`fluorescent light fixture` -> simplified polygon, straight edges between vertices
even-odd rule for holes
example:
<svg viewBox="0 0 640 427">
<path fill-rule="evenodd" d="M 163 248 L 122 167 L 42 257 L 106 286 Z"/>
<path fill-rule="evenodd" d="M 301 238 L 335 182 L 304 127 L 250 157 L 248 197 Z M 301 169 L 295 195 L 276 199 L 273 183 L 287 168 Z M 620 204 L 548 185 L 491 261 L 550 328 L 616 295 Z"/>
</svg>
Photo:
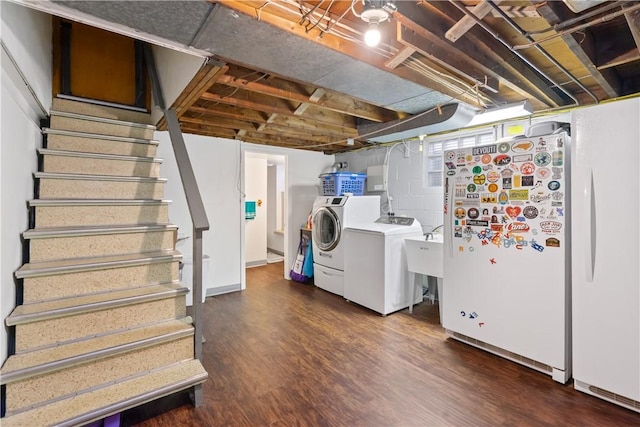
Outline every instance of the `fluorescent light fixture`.
<svg viewBox="0 0 640 427">
<path fill-rule="evenodd" d="M 504 106 L 489 109 L 483 112 L 476 113 L 466 127 L 471 127 L 506 120 L 527 116 L 533 113 L 533 108 L 529 102 L 526 100 L 515 104 L 508 104 Z"/>
</svg>

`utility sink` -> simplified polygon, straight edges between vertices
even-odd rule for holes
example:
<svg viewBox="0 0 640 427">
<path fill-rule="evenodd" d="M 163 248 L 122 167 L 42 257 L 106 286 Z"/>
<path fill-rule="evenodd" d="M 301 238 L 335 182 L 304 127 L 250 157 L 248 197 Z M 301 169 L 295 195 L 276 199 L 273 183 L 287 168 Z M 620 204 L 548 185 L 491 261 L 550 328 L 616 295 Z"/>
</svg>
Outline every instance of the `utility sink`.
<svg viewBox="0 0 640 427">
<path fill-rule="evenodd" d="M 422 274 L 439 278 L 443 278 L 443 236 L 436 233 L 433 237 L 429 237 L 429 240 L 410 238 L 405 239 L 405 244 L 408 268 L 409 272 Z"/>
</svg>

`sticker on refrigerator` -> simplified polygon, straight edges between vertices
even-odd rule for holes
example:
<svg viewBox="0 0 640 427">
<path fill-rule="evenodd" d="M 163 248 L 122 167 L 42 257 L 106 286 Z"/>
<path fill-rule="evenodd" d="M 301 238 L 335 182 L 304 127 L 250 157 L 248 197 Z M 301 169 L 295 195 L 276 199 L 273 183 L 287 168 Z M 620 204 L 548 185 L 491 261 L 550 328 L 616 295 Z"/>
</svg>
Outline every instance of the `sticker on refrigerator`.
<svg viewBox="0 0 640 427">
<path fill-rule="evenodd" d="M 497 151 L 497 146 L 495 145 L 487 145 L 489 146 L 473 147 L 472 149 L 472 153 L 475 157 L 475 155 L 492 154 L 495 154 Z"/>
<path fill-rule="evenodd" d="M 552 159 L 551 155 L 548 152 L 544 151 L 536 154 L 534 158 L 534 163 L 538 166 L 542 167 L 546 166 L 550 164 Z"/>
<path fill-rule="evenodd" d="M 540 179 L 546 179 L 551 175 L 551 171 L 548 168 L 544 167 L 540 167 L 542 168 L 538 168 L 536 172 L 536 177 L 538 177 Z"/>
<path fill-rule="evenodd" d="M 559 233 L 562 227 L 562 223 L 557 221 L 542 221 L 541 223 L 540 221 L 540 226 L 541 230 L 545 233 Z"/>
<path fill-rule="evenodd" d="M 487 177 L 483 174 L 479 175 L 475 175 L 473 178 L 473 182 L 476 184 L 481 185 L 485 183 L 486 178 Z"/>
<path fill-rule="evenodd" d="M 530 228 L 528 224 L 525 222 L 511 222 L 513 223 L 509 223 L 506 227 L 506 231 L 510 233 L 525 233 L 529 232 Z"/>
<path fill-rule="evenodd" d="M 509 206 L 506 208 L 506 212 L 508 216 L 512 218 L 516 218 L 520 213 L 521 212 L 521 208 L 518 206 Z"/>
<path fill-rule="evenodd" d="M 509 199 L 513 201 L 514 200 L 516 200 L 525 201 L 529 199 L 529 190 L 525 189 L 520 189 L 522 190 L 509 190 Z"/>
<path fill-rule="evenodd" d="M 533 174 L 535 170 L 535 164 L 531 162 L 524 162 L 520 167 L 520 172 L 524 175 L 533 175 Z"/>
<path fill-rule="evenodd" d="M 530 196 L 530 200 L 535 203 L 541 203 L 546 201 L 550 199 L 552 195 L 540 192 L 540 193 L 533 194 Z"/>
<path fill-rule="evenodd" d="M 557 180 L 562 178 L 563 167 L 552 167 L 551 170 L 552 170 L 552 174 L 551 179 Z"/>
<path fill-rule="evenodd" d="M 522 188 L 523 187 L 530 187 L 534 186 L 534 177 L 532 176 L 522 176 L 521 181 Z"/>
<path fill-rule="evenodd" d="M 552 152 L 552 165 L 555 166 L 562 166 L 563 164 L 563 153 L 561 150 L 557 150 Z"/>
<path fill-rule="evenodd" d="M 512 145 L 511 148 L 513 152 L 525 152 L 529 151 L 533 148 L 534 144 L 530 141 L 520 141 L 522 142 L 517 142 Z"/>
<path fill-rule="evenodd" d="M 510 145 L 507 143 L 500 143 L 498 146 L 498 151 L 501 153 L 508 153 L 510 150 Z"/>
<path fill-rule="evenodd" d="M 545 246 L 550 247 L 560 247 L 560 243 L 559 239 L 555 238 L 547 238 L 545 242 Z"/>
<path fill-rule="evenodd" d="M 554 181 L 550 181 L 547 186 L 552 191 L 556 191 L 559 189 L 561 185 L 559 181 L 553 180 Z"/>
<path fill-rule="evenodd" d="M 462 219 L 466 217 L 466 210 L 463 208 L 459 208 L 456 208 L 454 212 L 455 217 L 459 219 Z"/>
<path fill-rule="evenodd" d="M 484 204 L 496 204 L 497 202 L 497 194 L 493 193 L 483 193 L 482 192 L 480 201 Z"/>
<path fill-rule="evenodd" d="M 511 157 L 505 154 L 499 154 L 493 159 L 493 163 L 497 166 L 505 166 L 511 163 Z"/>
<path fill-rule="evenodd" d="M 532 239 L 530 242 L 530 246 L 535 250 L 539 252 L 543 252 L 544 251 L 544 247 L 535 241 L 535 239 Z"/>
<path fill-rule="evenodd" d="M 526 206 L 523 210 L 523 214 L 525 218 L 530 219 L 534 219 L 538 216 L 539 212 L 537 208 L 534 206 Z"/>
<path fill-rule="evenodd" d="M 532 161 L 534 159 L 533 158 L 532 154 L 523 154 L 519 155 L 514 155 L 513 158 L 513 162 L 517 163 L 528 162 Z"/>
<path fill-rule="evenodd" d="M 487 175 L 487 180 L 492 183 L 494 183 L 498 181 L 501 177 L 501 176 L 500 172 L 494 171 L 489 171 Z"/>
</svg>

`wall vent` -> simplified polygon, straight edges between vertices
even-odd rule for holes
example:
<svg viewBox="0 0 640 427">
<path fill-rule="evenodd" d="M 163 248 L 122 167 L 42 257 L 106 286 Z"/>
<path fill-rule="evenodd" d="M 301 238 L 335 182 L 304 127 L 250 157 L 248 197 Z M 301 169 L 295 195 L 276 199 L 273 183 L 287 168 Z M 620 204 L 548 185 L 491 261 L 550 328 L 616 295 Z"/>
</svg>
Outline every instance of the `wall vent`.
<svg viewBox="0 0 640 427">
<path fill-rule="evenodd" d="M 553 370 L 551 366 L 539 362 L 518 354 L 484 342 L 462 334 L 457 332 L 447 331 L 448 335 L 456 339 L 476 347 L 529 367 L 546 374 L 552 374 Z"/>
<path fill-rule="evenodd" d="M 634 400 L 595 386 L 589 386 L 589 391 L 595 395 L 618 404 L 640 412 L 640 401 L 636 401 Z"/>
</svg>

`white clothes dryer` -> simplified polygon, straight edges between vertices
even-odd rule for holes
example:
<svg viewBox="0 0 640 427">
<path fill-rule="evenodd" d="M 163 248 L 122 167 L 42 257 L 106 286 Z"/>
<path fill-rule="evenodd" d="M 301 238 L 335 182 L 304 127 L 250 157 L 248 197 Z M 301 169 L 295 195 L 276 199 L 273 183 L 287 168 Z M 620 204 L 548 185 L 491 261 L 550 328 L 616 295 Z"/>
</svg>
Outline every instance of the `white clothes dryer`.
<svg viewBox="0 0 640 427">
<path fill-rule="evenodd" d="M 314 203 L 312 213 L 312 243 L 314 263 L 314 282 L 317 287 L 342 296 L 344 292 L 344 283 L 343 274 L 345 257 L 343 239 L 343 229 L 349 225 L 374 222 L 380 216 L 380 196 L 319 196 Z"/>
<path fill-rule="evenodd" d="M 405 238 L 423 238 L 422 228 L 417 219 L 408 217 L 383 216 L 374 223 L 354 225 L 347 227 L 344 234 L 345 266 L 344 273 L 344 298 L 384 315 L 409 307 L 412 297 L 415 303 L 421 302 L 422 294 L 417 298 L 409 285 L 410 276 L 408 272 L 404 242 Z"/>
</svg>

